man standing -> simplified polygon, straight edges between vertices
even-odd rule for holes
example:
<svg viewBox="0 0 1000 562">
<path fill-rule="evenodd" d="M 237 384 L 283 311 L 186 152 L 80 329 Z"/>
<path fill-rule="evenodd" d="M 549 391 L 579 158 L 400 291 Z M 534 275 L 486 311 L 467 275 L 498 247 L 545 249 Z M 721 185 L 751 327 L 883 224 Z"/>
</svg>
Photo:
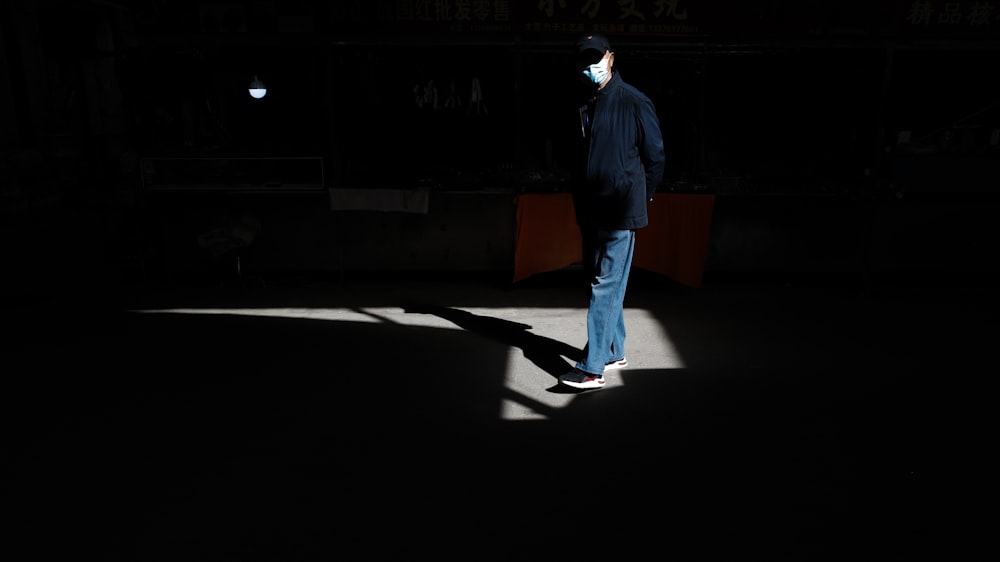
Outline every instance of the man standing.
<svg viewBox="0 0 1000 562">
<path fill-rule="evenodd" d="M 626 367 L 623 305 L 632 259 L 636 230 L 648 226 L 647 207 L 663 177 L 665 158 L 662 136 L 655 108 L 647 96 L 623 80 L 614 68 L 614 54 L 605 36 L 595 33 L 583 36 L 576 43 L 577 67 L 587 81 L 591 96 L 587 103 L 580 107 L 580 126 L 585 148 L 585 168 L 582 180 L 575 183 L 573 189 L 574 207 L 583 242 L 583 267 L 590 280 L 590 296 L 587 317 L 587 343 L 582 357 L 571 371 L 558 377 L 563 384 L 580 389 L 602 388 L 605 384 L 603 371 Z"/>
</svg>

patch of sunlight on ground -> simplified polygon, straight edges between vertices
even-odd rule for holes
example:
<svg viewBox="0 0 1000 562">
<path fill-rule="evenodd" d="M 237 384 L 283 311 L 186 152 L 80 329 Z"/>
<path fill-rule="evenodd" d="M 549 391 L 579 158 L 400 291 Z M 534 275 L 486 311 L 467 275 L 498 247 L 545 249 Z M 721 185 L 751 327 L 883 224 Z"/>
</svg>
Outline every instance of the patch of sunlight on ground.
<svg viewBox="0 0 1000 562">
<path fill-rule="evenodd" d="M 179 308 L 134 310 L 139 313 L 226 315 L 379 323 L 458 330 L 465 330 L 451 321 L 433 314 L 410 313 L 399 307 L 331 308 Z M 544 371 L 525 357 L 523 349 L 511 347 L 508 356 L 505 387 L 498 410 L 502 420 L 544 420 L 573 401 L 575 394 L 548 391 L 557 384 L 553 375 Z M 582 346 L 586 338 L 586 311 L 580 308 L 533 308 L 527 315 L 524 308 L 508 308 L 456 307 L 456 309 L 479 316 L 519 323 L 530 322 L 530 332 L 538 336 L 554 339 L 573 346 Z M 683 361 L 661 322 L 651 311 L 640 309 L 626 309 L 630 368 L 653 369 L 675 369 L 684 367 Z M 609 374 L 608 387 L 623 385 L 623 380 L 618 373 Z M 575 363 L 567 358 L 567 371 Z"/>
</svg>

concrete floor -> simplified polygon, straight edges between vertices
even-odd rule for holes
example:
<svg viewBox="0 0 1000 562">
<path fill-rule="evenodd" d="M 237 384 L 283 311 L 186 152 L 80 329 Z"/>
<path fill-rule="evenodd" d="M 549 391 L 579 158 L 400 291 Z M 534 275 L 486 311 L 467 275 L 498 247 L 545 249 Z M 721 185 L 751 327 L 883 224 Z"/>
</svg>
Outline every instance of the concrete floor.
<svg viewBox="0 0 1000 562">
<path fill-rule="evenodd" d="M 611 374 L 605 390 L 572 393 L 555 382 L 585 343 L 585 295 L 575 274 L 563 272 L 512 284 L 491 276 L 391 275 L 327 280 L 302 276 L 228 282 L 131 285 L 90 296 L 84 290 L 6 299 L 7 367 L 3 376 L 5 544 L 27 547 L 16 560 L 322 560 L 399 560 L 420 557 L 472 560 L 611 559 L 901 559 L 941 547 L 942 459 L 962 460 L 982 412 L 970 407 L 982 361 L 992 358 L 989 324 L 997 311 L 985 288 L 885 284 L 709 283 L 697 290 L 636 271 L 626 301 L 629 368 Z"/>
</svg>

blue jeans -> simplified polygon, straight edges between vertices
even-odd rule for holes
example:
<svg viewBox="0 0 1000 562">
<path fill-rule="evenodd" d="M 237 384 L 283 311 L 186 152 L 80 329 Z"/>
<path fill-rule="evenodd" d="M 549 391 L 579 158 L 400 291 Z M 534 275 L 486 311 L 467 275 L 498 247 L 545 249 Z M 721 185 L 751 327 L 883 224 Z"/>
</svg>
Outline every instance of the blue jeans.
<svg viewBox="0 0 1000 562">
<path fill-rule="evenodd" d="M 602 374 L 607 363 L 625 358 L 624 344 L 626 336 L 623 312 L 623 303 L 632 261 L 636 233 L 632 230 L 583 230 L 583 266 L 590 278 L 590 297 L 587 316 L 587 343 L 584 349 L 584 358 L 575 365 L 578 370 L 597 375 Z"/>
</svg>

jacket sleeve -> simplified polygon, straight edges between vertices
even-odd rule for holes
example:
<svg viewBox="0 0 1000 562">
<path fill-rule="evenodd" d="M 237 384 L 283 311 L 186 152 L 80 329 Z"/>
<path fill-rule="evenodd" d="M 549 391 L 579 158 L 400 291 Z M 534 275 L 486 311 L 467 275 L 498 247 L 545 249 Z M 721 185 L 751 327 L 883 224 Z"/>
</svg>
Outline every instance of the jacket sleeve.
<svg viewBox="0 0 1000 562">
<path fill-rule="evenodd" d="M 647 99 L 638 104 L 638 119 L 640 130 L 639 146 L 638 146 L 640 158 L 644 167 L 646 179 L 646 189 L 647 201 L 652 199 L 655 192 L 662 182 L 665 168 L 665 154 L 663 140 L 658 117 L 651 101 Z"/>
</svg>

